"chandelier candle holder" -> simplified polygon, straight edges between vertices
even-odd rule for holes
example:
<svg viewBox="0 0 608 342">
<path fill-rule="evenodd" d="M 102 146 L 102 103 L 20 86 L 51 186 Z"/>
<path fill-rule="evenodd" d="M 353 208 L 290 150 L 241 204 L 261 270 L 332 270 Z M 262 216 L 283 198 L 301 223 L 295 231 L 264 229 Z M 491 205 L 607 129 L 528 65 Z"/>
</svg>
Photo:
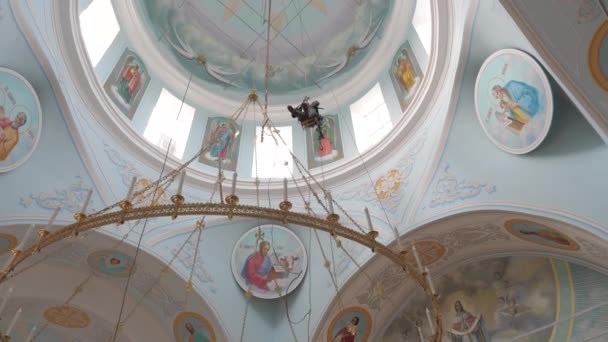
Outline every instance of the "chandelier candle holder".
<svg viewBox="0 0 608 342">
<path fill-rule="evenodd" d="M 239 198 L 236 194 L 236 184 L 238 175 L 234 171 L 232 181 L 231 194 L 227 196 L 225 200 L 230 210 L 227 216 L 228 216 L 229 221 L 233 219 L 234 208 L 239 204 Z"/>
<path fill-rule="evenodd" d="M 434 286 L 429 269 L 425 265 L 424 270 L 425 271 L 421 274 L 426 277 L 431 293 L 434 297 L 438 297 L 438 295 L 435 290 Z"/>
<path fill-rule="evenodd" d="M 375 253 L 375 247 L 377 243 L 376 238 L 378 238 L 380 232 L 373 230 L 369 232 L 368 231 L 367 235 L 370 241 L 371 245 L 371 247 L 370 248 L 373 253 Z"/>
<path fill-rule="evenodd" d="M 412 252 L 412 253 L 414 256 L 416 264 L 420 273 L 424 276 L 424 270 L 418 254 L 416 248 L 415 244 L 413 244 L 411 248 Z"/>
<path fill-rule="evenodd" d="M 38 230 L 39 240 L 36 247 L 36 252 L 40 252 L 42 243 L 50 234 L 51 228 L 53 225 L 55 220 L 62 208 L 61 206 L 58 206 L 55 210 L 48 223 L 45 228 Z"/>
<path fill-rule="evenodd" d="M 38 328 L 35 324 L 30 331 L 27 337 L 26 338 L 25 342 L 32 342 L 34 338 L 34 336 Z"/>
<path fill-rule="evenodd" d="M 326 190 L 325 194 L 328 202 L 329 212 L 327 216 L 327 220 L 332 226 L 338 223 L 340 216 L 334 212 L 333 204 L 333 200 L 330 192 Z M 336 232 L 333 230 L 331 230 L 330 233 L 332 237 L 336 237 Z"/>
<path fill-rule="evenodd" d="M 2 314 L 7 303 L 9 298 L 11 297 L 13 290 L 13 289 L 11 286 L 7 291 L 1 302 L 0 307 L 0 318 Z"/>
<path fill-rule="evenodd" d="M 374 230 L 373 227 L 370 214 L 368 208 L 366 207 L 365 206 L 364 210 L 368 226 L 370 232 Z"/>
<path fill-rule="evenodd" d="M 178 215 L 178 207 L 184 204 L 185 202 L 185 198 L 182 194 L 183 186 L 185 178 L 186 172 L 185 170 L 184 170 L 180 172 L 179 179 L 178 188 L 176 194 L 172 195 L 170 199 L 171 199 L 171 202 L 175 205 L 175 209 L 173 215 L 171 216 L 172 220 L 176 219 Z"/>
<path fill-rule="evenodd" d="M 425 308 L 426 317 L 428 321 L 429 324 L 430 334 L 433 334 L 435 329 L 432 321 L 431 314 L 428 308 L 429 307 Z"/>
<path fill-rule="evenodd" d="M 237 174 L 237 172 L 233 173 L 232 183 L 231 194 L 227 196 L 225 200 L 227 204 L 231 207 L 234 207 L 239 204 L 239 198 L 236 194 L 236 190 Z"/>
<path fill-rule="evenodd" d="M 424 336 L 422 332 L 422 331 L 419 320 L 418 322 L 417 320 L 416 325 L 418 334 L 420 342 L 425 342 Z"/>
<path fill-rule="evenodd" d="M 371 251 L 375 253 L 375 249 L 376 239 L 379 235 L 379 232 L 374 230 L 368 208 L 366 207 L 365 206 L 364 210 L 369 230 L 367 234 L 372 243 Z"/>
<path fill-rule="evenodd" d="M 287 178 L 284 178 L 283 181 L 283 194 L 284 192 L 283 201 L 279 204 L 279 208 L 283 211 L 287 211 L 291 210 L 293 205 L 292 204 L 288 199 L 287 182 Z"/>
<path fill-rule="evenodd" d="M 83 205 L 80 211 L 74 214 L 74 219 L 78 222 L 80 222 L 87 218 L 86 212 L 90 201 L 92 196 L 93 190 L 89 189 Z"/>
<path fill-rule="evenodd" d="M 126 215 L 133 207 L 133 205 L 131 201 L 130 201 L 137 179 L 138 178 L 134 176 L 131 182 L 126 196 L 123 200 L 119 202 L 119 206 L 122 210 L 122 213 L 121 218 L 118 223 L 120 225 L 124 224 Z"/>
<path fill-rule="evenodd" d="M 1 333 L 0 336 L 0 342 L 6 342 L 10 341 L 10 335 L 16 324 L 22 312 L 22 308 L 19 308 L 16 312 L 11 321 L 6 331 L 6 333 Z"/>
</svg>

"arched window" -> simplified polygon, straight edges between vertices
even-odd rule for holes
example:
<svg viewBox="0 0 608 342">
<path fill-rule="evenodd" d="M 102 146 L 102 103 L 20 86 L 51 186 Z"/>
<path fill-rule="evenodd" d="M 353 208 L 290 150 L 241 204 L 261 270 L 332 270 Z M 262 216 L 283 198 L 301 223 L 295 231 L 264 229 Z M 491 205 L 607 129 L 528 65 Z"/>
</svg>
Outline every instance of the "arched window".
<svg viewBox="0 0 608 342">
<path fill-rule="evenodd" d="M 147 127 L 144 131 L 144 137 L 152 143 L 164 150 L 168 148 L 170 152 L 174 157 L 183 158 L 184 153 L 195 111 L 195 108 L 184 103 L 182 107 L 182 101 L 165 89 L 162 89 L 160 96 L 150 116 Z M 168 145 L 171 140 L 171 146 Z"/>
<path fill-rule="evenodd" d="M 281 140 L 276 133 L 277 142 L 272 138 L 268 132 L 264 132 L 264 142 L 260 139 L 262 131 L 260 126 L 256 127 L 255 148 L 252 169 L 252 177 L 267 178 L 290 178 L 292 170 L 292 158 L 290 152 L 292 149 L 292 126 L 276 127 L 280 132 L 280 137 L 284 140 L 285 145 Z M 257 160 L 257 175 L 256 172 L 256 158 Z"/>
<path fill-rule="evenodd" d="M 85 44 L 86 49 L 93 67 L 97 65 L 119 32 L 120 28 L 112 6 L 111 0 L 93 0 L 90 4 L 80 15 L 80 24 L 82 36 Z"/>
<path fill-rule="evenodd" d="M 356 102 L 351 105 L 350 108 L 356 143 L 359 152 L 364 152 L 379 141 L 392 129 L 393 125 L 379 84 L 376 84 L 371 90 Z"/>
</svg>

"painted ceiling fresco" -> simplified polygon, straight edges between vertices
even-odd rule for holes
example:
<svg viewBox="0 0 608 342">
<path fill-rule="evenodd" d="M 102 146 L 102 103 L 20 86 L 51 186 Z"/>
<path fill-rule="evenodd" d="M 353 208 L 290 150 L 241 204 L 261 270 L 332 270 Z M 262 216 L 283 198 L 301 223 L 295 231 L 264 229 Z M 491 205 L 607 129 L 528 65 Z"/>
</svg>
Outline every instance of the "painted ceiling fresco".
<svg viewBox="0 0 608 342">
<path fill-rule="evenodd" d="M 270 13 L 270 48 L 269 91 L 278 94 L 287 94 L 306 88 L 321 87 L 335 77 L 356 68 L 378 41 L 393 5 L 393 0 L 305 0 L 283 1 L 272 1 Z M 140 6 L 147 16 L 159 41 L 170 51 L 184 68 L 208 84 L 241 92 L 249 92 L 250 88 L 264 89 L 265 72 L 268 1 L 262 0 L 185 1 L 181 0 L 152 0 L 140 2 Z"/>
</svg>

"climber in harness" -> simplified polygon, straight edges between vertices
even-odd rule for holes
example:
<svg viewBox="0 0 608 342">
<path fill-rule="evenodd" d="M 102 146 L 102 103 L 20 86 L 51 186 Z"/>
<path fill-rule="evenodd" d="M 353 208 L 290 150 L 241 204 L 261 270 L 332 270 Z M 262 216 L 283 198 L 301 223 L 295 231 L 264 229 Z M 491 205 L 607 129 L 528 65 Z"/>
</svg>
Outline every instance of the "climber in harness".
<svg viewBox="0 0 608 342">
<path fill-rule="evenodd" d="M 323 133 L 321 128 L 323 121 L 323 117 L 319 113 L 319 109 L 324 109 L 318 106 L 321 104 L 317 101 L 309 102 L 310 99 L 307 95 L 303 100 L 301 104 L 296 107 L 288 106 L 287 108 L 291 114 L 292 118 L 297 118 L 303 128 L 307 128 L 316 127 L 317 131 L 319 135 L 319 139 L 323 139 Z"/>
</svg>

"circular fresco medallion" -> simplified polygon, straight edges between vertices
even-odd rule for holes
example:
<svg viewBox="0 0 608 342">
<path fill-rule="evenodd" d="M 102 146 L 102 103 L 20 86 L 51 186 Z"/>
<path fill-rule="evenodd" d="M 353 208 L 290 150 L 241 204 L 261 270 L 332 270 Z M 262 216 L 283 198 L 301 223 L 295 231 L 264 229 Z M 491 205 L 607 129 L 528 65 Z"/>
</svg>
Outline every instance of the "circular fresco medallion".
<svg viewBox="0 0 608 342">
<path fill-rule="evenodd" d="M 578 250 L 579 247 L 575 240 L 562 233 L 555 229 L 530 221 L 519 219 L 513 219 L 505 222 L 505 229 L 511 234 L 521 239 L 544 246 L 560 249 L 571 250 Z"/>
<path fill-rule="evenodd" d="M 605 20 L 599 27 L 593 36 L 589 47 L 588 56 L 589 69 L 592 76 L 599 86 L 608 92 L 608 20 Z"/>
<path fill-rule="evenodd" d="M 438 261 L 445 255 L 446 251 L 446 247 L 442 244 L 434 240 L 421 240 L 415 242 L 416 250 L 417 253 L 423 266 L 428 266 Z M 415 264 L 415 260 L 412 253 L 408 253 L 406 257 L 406 261 L 411 264 Z"/>
<path fill-rule="evenodd" d="M 8 234 L 0 233 L 0 255 L 8 252 L 15 248 L 16 244 L 17 244 L 17 240 L 15 236 Z"/>
<path fill-rule="evenodd" d="M 90 319 L 88 315 L 84 312 L 80 310 L 70 306 L 65 305 L 63 306 L 51 307 L 44 311 L 44 315 L 45 319 L 49 322 L 65 328 L 83 328 L 87 327 L 90 323 Z"/>
<path fill-rule="evenodd" d="M 102 250 L 90 254 L 87 258 L 88 265 L 98 274 L 110 277 L 128 277 L 130 270 L 133 266 L 132 258 L 121 251 L 113 250 Z"/>
<path fill-rule="evenodd" d="M 37 96 L 34 90 L 27 80 L 19 74 L 12 70 L 0 67 L 0 172 L 10 171 L 22 165 L 31 155 L 35 149 L 39 140 L 42 124 L 41 107 Z"/>
<path fill-rule="evenodd" d="M 216 340 L 215 332 L 209 322 L 200 314 L 193 312 L 182 312 L 174 319 L 173 329 L 176 342 L 188 342 L 192 341 L 199 342 L 215 342 Z"/>
<path fill-rule="evenodd" d="M 532 57 L 520 51 L 511 49 L 507 49 L 494 52 L 483 64 L 478 74 L 475 87 L 475 103 L 478 119 L 484 131 L 491 141 L 501 149 L 509 153 L 518 154 L 528 153 L 538 147 L 547 135 L 552 121 L 553 109 L 552 93 L 549 82 L 541 67 Z"/>
<path fill-rule="evenodd" d="M 327 331 L 327 342 L 342 341 L 365 342 L 368 340 L 372 326 L 372 321 L 371 316 L 367 310 L 362 307 L 355 306 L 346 308 L 337 314 L 333 319 Z"/>
<path fill-rule="evenodd" d="M 255 297 L 266 299 L 272 299 L 282 297 L 293 291 L 302 281 L 307 269 L 307 255 L 303 244 L 296 234 L 284 227 L 275 225 L 263 225 L 252 229 L 242 236 L 235 245 L 232 256 L 232 271 L 236 280 L 241 287 Z"/>
</svg>

